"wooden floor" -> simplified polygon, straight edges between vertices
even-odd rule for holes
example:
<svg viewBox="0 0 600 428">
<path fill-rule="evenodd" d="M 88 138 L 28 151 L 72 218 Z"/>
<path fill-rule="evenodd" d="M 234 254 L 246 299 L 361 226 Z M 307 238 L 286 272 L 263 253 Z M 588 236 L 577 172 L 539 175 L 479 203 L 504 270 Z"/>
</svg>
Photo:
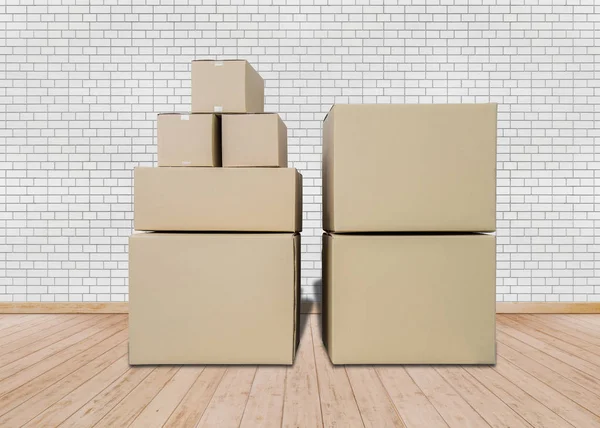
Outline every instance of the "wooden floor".
<svg viewBox="0 0 600 428">
<path fill-rule="evenodd" d="M 127 359 L 127 315 L 0 315 L 0 427 L 160 427 L 252 427 L 256 426 L 317 427 L 445 427 L 600 427 L 600 315 L 498 315 L 498 362 L 496 366 L 331 366 L 321 342 L 318 316 L 312 314 L 303 319 L 302 341 L 294 367 L 216 366 L 129 367 Z"/>
</svg>

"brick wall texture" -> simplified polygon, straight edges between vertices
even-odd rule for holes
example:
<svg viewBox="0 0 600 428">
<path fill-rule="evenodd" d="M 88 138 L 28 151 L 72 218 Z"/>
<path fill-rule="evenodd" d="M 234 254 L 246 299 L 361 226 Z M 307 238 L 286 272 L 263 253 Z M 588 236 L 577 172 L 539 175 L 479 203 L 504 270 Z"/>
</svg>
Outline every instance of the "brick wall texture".
<svg viewBox="0 0 600 428">
<path fill-rule="evenodd" d="M 321 121 L 333 103 L 434 103 L 499 102 L 497 182 L 497 297 L 499 301 L 600 301 L 600 152 L 598 123 L 600 112 L 600 6 L 592 0 L 541 1 L 467 0 L 405 1 L 274 0 L 270 2 L 165 0 L 124 1 L 110 0 L 4 0 L 0 6 L 0 301 L 127 301 L 127 238 L 132 230 L 132 170 L 137 165 L 156 165 L 156 113 L 190 110 L 190 60 L 204 58 L 247 58 L 266 80 L 266 110 L 280 113 L 289 128 L 289 163 L 304 174 L 304 227 L 302 247 L 303 299 L 320 300 L 321 170 Z"/>
</svg>

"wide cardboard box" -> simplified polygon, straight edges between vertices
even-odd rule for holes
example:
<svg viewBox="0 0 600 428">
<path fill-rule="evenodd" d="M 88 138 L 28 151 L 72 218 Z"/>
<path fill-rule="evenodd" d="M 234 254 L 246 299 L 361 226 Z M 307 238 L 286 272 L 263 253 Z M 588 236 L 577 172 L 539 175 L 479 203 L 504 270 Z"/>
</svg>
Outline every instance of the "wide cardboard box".
<svg viewBox="0 0 600 428">
<path fill-rule="evenodd" d="M 146 231 L 234 231 L 257 232 L 299 232 L 302 228 L 302 176 L 295 168 L 187 168 L 167 167 L 163 168 L 139 167 L 134 170 L 134 229 Z"/>
<path fill-rule="evenodd" d="M 194 60 L 191 67 L 191 84 L 192 112 L 197 113 L 215 112 L 220 113 L 260 113 L 264 111 L 264 82 L 262 78 L 246 60 L 226 60 L 222 61 L 204 60 Z"/>
<path fill-rule="evenodd" d="M 455 105 L 335 105 L 325 119 L 323 131 L 323 190 L 324 230 L 332 232 L 460 231 L 486 232 L 495 230 L 496 126 L 496 104 L 459 104 Z"/>
<path fill-rule="evenodd" d="M 131 236 L 129 243 L 129 364 L 292 364 L 296 350 L 300 300 L 299 290 L 300 248 L 300 235 L 294 234 L 137 233 Z"/>
<path fill-rule="evenodd" d="M 216 114 L 184 114 L 169 113 L 158 115 L 157 124 L 158 158 L 158 166 L 183 166 L 216 167 L 221 166 L 220 122 Z"/>
<path fill-rule="evenodd" d="M 224 167 L 287 167 L 287 128 L 277 113 L 267 113 L 263 114 L 244 114 L 222 115 L 222 154 Z"/>
<path fill-rule="evenodd" d="M 495 236 L 482 234 L 409 235 L 354 235 L 325 234 L 323 251 L 324 263 L 323 321 L 325 342 L 331 361 L 335 364 L 494 364 L 496 360 L 495 343 Z"/>
</svg>

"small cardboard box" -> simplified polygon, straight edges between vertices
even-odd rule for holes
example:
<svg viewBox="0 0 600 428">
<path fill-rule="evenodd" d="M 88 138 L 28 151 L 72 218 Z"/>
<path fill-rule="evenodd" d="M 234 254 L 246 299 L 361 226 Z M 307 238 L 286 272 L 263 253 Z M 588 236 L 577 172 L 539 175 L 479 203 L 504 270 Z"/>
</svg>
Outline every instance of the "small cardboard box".
<svg viewBox="0 0 600 428">
<path fill-rule="evenodd" d="M 323 241 L 323 311 L 324 339 L 331 361 L 335 364 L 494 364 L 496 360 L 495 343 L 495 236 L 482 234 L 406 235 L 381 235 L 325 234 Z"/>
<path fill-rule="evenodd" d="M 299 276 L 300 234 L 136 233 L 129 239 L 129 363 L 134 365 L 151 364 L 292 364 L 296 350 L 300 300 Z"/>
<path fill-rule="evenodd" d="M 324 230 L 332 232 L 489 232 L 495 230 L 496 200 L 496 104 L 458 104 L 454 105 L 335 105 L 326 117 L 323 129 L 323 202 Z"/>
<path fill-rule="evenodd" d="M 287 128 L 277 113 L 266 113 L 264 114 L 249 114 L 245 115 L 235 114 L 222 116 L 222 154 L 224 167 L 287 167 Z"/>
<path fill-rule="evenodd" d="M 191 67 L 191 84 L 192 112 L 197 113 L 262 113 L 264 109 L 264 82 L 262 78 L 246 60 L 226 60 L 222 61 L 206 60 L 194 60 Z"/>
<path fill-rule="evenodd" d="M 139 167 L 134 170 L 134 229 L 146 231 L 233 231 L 256 232 L 299 232 L 302 228 L 302 176 L 295 168 L 185 168 L 167 167 L 163 168 Z"/>
<path fill-rule="evenodd" d="M 158 115 L 157 124 L 158 156 L 158 167 L 177 166 L 217 167 L 221 165 L 221 153 L 219 120 L 215 114 L 184 114 L 169 113 Z"/>
</svg>

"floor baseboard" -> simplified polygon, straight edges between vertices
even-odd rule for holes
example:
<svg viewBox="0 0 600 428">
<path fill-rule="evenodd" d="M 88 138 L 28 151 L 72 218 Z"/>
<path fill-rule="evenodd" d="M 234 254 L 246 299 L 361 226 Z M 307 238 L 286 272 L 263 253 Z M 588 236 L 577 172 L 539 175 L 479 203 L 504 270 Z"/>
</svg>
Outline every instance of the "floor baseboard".
<svg viewBox="0 0 600 428">
<path fill-rule="evenodd" d="M 96 313 L 100 314 L 115 313 L 128 313 L 128 302 L 0 302 L 0 314 L 14 313 L 19 314 L 34 313 L 38 314 L 67 313 Z M 496 302 L 496 312 L 501 314 L 520 313 L 592 313 L 600 314 L 600 302 Z M 301 305 L 301 312 L 307 314 L 321 313 L 321 303 L 304 301 Z"/>
<path fill-rule="evenodd" d="M 24 314 L 28 313 L 43 314 L 58 314 L 63 313 L 67 314 L 80 313 L 104 314 L 117 313 L 128 313 L 128 302 L 2 302 L 0 305 L 0 313 L 9 313 Z"/>
<path fill-rule="evenodd" d="M 496 312 L 505 314 L 516 313 L 546 313 L 550 314 L 554 313 L 559 314 L 578 314 L 589 313 L 596 314 L 600 313 L 600 302 L 496 302 Z"/>
</svg>

